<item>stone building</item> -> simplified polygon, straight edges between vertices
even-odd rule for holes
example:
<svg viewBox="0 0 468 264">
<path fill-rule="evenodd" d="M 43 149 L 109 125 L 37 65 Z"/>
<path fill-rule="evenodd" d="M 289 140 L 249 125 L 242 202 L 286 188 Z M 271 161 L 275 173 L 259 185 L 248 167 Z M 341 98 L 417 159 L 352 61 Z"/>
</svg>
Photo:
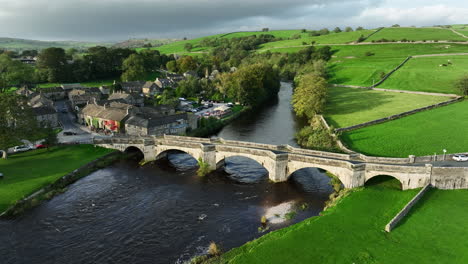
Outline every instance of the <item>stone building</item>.
<svg viewBox="0 0 468 264">
<path fill-rule="evenodd" d="M 50 127 L 54 128 L 59 126 L 58 117 L 57 111 L 53 107 L 49 106 L 42 106 L 38 107 L 33 107 L 32 109 L 36 119 L 40 127 Z"/>
<path fill-rule="evenodd" d="M 119 91 L 120 92 L 115 92 L 109 95 L 108 101 L 118 100 L 121 100 L 126 103 L 132 105 L 141 107 L 144 106 L 144 98 L 138 94 Z"/>
<path fill-rule="evenodd" d="M 130 107 L 125 109 L 118 107 L 112 107 L 110 104 L 109 106 L 105 104 L 101 106 L 101 105 L 90 103 L 78 112 L 78 122 L 79 122 L 93 129 L 106 131 L 110 131 L 116 133 L 123 133 L 125 128 L 124 123 L 127 118 L 129 114 Z"/>
<path fill-rule="evenodd" d="M 66 98 L 67 94 L 65 90 L 61 87 L 51 87 L 49 88 L 40 88 L 40 92 L 48 98 L 55 101 L 58 100 L 62 100 Z"/>
<path fill-rule="evenodd" d="M 143 85 L 146 83 L 142 81 L 133 81 L 131 82 L 121 82 L 120 85 L 122 89 L 123 90 L 130 93 L 136 93 L 140 94 L 142 93 Z"/>
<path fill-rule="evenodd" d="M 34 108 L 41 107 L 54 107 L 54 102 L 41 93 L 31 95 L 28 102 L 29 105 Z"/>
<path fill-rule="evenodd" d="M 157 94 L 161 94 L 163 91 L 164 90 L 160 87 L 154 82 L 148 81 L 143 85 L 142 92 L 145 96 L 150 97 L 151 97 Z"/>
<path fill-rule="evenodd" d="M 137 114 L 131 115 L 128 119 L 125 124 L 125 130 L 127 135 L 142 136 L 161 136 L 165 134 L 172 135 L 181 135 L 186 133 L 191 124 L 189 120 L 189 114 L 185 113 L 180 114 L 169 115 L 149 114 Z"/>
<path fill-rule="evenodd" d="M 62 83 L 61 88 L 63 88 L 67 93 L 73 90 L 74 89 L 82 89 L 84 88 L 81 84 L 77 83 L 74 83 L 70 84 L 63 84 Z"/>
<path fill-rule="evenodd" d="M 163 90 L 167 88 L 172 88 L 174 86 L 175 82 L 171 81 L 170 79 L 162 78 L 157 78 L 155 81 L 155 83 L 159 88 Z"/>
<path fill-rule="evenodd" d="M 74 89 L 68 93 L 68 97 L 70 101 L 71 105 L 74 110 L 79 111 L 79 108 L 85 105 L 89 102 L 92 102 L 100 100 L 101 96 L 101 91 L 97 88 L 85 88 L 81 89 Z"/>
</svg>

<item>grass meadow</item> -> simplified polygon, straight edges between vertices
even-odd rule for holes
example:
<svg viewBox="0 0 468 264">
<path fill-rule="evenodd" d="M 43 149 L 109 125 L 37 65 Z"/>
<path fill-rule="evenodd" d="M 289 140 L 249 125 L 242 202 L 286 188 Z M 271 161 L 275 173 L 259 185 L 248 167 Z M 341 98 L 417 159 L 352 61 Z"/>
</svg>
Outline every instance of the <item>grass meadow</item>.
<svg viewBox="0 0 468 264">
<path fill-rule="evenodd" d="M 325 117 L 328 123 L 336 128 L 350 126 L 370 121 L 422 107 L 449 100 L 450 99 L 446 97 L 423 95 L 396 93 L 361 89 L 333 87 L 329 91 L 329 96 L 326 108 Z"/>
<path fill-rule="evenodd" d="M 376 41 L 382 39 L 393 40 L 398 41 L 404 39 L 418 41 L 430 40 L 434 40 L 459 41 L 466 41 L 466 39 L 454 33 L 450 29 L 434 28 L 385 28 L 375 34 L 366 40 L 366 42 Z"/>
<path fill-rule="evenodd" d="M 77 146 L 55 147 L 50 149 L 49 151 L 45 149 L 29 151 L 9 156 L 6 160 L 0 159 L 0 172 L 4 174 L 4 179 L 0 181 L 0 212 L 2 212 L 19 200 L 33 193 L 43 187 L 51 183 L 70 172 L 104 155 L 113 151 L 102 148 L 97 148 L 91 145 L 75 145 Z"/>
<path fill-rule="evenodd" d="M 448 153 L 456 153 L 468 151 L 468 138 L 465 133 L 468 129 L 468 118 L 466 118 L 466 113 L 468 109 L 468 101 L 463 101 L 458 103 L 414 114 L 400 119 L 344 133 L 341 138 L 348 146 L 354 150 L 368 155 L 394 157 L 408 157 L 408 155 L 427 156 L 425 155 L 442 154 L 442 149 L 447 149 Z"/>
<path fill-rule="evenodd" d="M 257 263 L 381 263 L 391 264 L 412 263 L 468 263 L 468 232 L 466 221 L 468 217 L 468 212 L 465 208 L 468 201 L 468 190 L 430 190 L 404 220 L 390 233 L 383 232 L 383 228 L 404 205 L 416 194 L 418 190 L 401 191 L 393 187 L 398 183 L 380 182 L 355 191 L 344 198 L 334 207 L 327 210 L 322 216 L 310 218 L 300 223 L 268 234 L 260 238 L 228 252 L 219 258 L 211 260 L 210 263 L 240 263 L 244 264 Z"/>
<path fill-rule="evenodd" d="M 438 57 L 430 57 L 414 58 L 410 60 L 401 68 L 392 75 L 392 76 L 379 86 L 380 88 L 430 92 L 447 93 L 458 93 L 455 83 L 463 76 L 468 74 L 468 56 L 442 56 Z M 441 66 L 443 64 L 448 66 Z"/>
</svg>

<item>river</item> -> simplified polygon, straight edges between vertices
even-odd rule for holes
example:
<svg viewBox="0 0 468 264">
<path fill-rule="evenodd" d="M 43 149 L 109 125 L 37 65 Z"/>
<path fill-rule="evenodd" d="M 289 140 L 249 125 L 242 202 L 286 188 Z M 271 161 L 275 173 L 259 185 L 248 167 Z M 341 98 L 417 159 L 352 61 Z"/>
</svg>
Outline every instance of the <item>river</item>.
<svg viewBox="0 0 468 264">
<path fill-rule="evenodd" d="M 182 263 L 192 257 L 205 252 L 210 242 L 215 240 L 225 251 L 265 234 L 258 232 L 261 217 L 266 214 L 275 214 L 271 208 L 293 202 L 297 205 L 308 204 L 306 209 L 295 208 L 297 214 L 292 219 L 269 225 L 270 231 L 293 224 L 320 213 L 332 189 L 329 185 L 329 178 L 317 169 L 304 169 L 293 174 L 289 182 L 275 184 L 269 183 L 266 170 L 259 164 L 246 158 L 234 157 L 227 160 L 225 171 L 221 170 L 204 177 L 196 176 L 196 161 L 186 154 L 171 153 L 167 159 L 140 167 L 136 161 L 125 161 L 95 172 L 71 185 L 66 192 L 38 206 L 17 219 L 0 221 L 0 263 Z M 277 100 L 255 113 L 243 116 L 224 128 L 218 136 L 228 139 L 251 141 L 262 143 L 295 145 L 294 134 L 299 125 L 291 111 L 290 102 L 292 91 L 290 84 L 283 83 Z"/>
</svg>

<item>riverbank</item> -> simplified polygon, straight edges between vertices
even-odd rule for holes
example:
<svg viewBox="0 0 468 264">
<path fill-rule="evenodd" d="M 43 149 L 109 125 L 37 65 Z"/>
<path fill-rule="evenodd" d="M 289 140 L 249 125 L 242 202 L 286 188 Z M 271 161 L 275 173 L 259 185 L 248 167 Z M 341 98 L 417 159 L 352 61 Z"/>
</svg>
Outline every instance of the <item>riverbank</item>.
<svg viewBox="0 0 468 264">
<path fill-rule="evenodd" d="M 49 150 L 45 149 L 35 150 L 13 155 L 5 160 L 0 160 L 0 172 L 4 174 L 4 179 L 0 180 L 0 214 L 18 202 L 45 187 L 50 185 L 67 174 L 101 157 L 113 152 L 113 150 L 98 148 L 91 145 L 74 145 L 72 146 L 66 146 L 54 147 Z M 60 188 L 53 188 L 57 191 Z"/>
<path fill-rule="evenodd" d="M 358 189 L 344 198 L 334 207 L 324 211 L 320 217 L 313 217 L 295 225 L 270 233 L 260 238 L 228 252 L 219 258 L 213 259 L 208 263 L 371 263 L 466 263 L 468 259 L 467 225 L 465 221 L 468 217 L 468 212 L 464 209 L 468 201 L 468 190 L 447 191 L 434 189 L 430 191 L 410 213 L 406 219 L 390 233 L 383 232 L 384 225 L 416 194 L 417 190 L 401 191 L 383 182 L 379 184 Z"/>
<path fill-rule="evenodd" d="M 213 135 L 217 133 L 223 129 L 227 125 L 244 114 L 252 110 L 252 107 L 237 106 L 233 106 L 232 113 L 225 117 L 220 119 L 212 118 L 205 119 L 204 121 L 200 121 L 200 127 L 188 133 L 188 136 L 201 137 L 208 137 Z"/>
</svg>

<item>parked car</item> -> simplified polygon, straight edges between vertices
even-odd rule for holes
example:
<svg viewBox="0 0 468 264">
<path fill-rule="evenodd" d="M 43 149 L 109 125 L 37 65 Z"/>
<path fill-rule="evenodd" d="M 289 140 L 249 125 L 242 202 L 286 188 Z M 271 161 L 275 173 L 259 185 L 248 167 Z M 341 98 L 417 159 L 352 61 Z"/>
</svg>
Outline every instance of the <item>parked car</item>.
<svg viewBox="0 0 468 264">
<path fill-rule="evenodd" d="M 38 144 L 34 147 L 37 149 L 41 149 L 46 148 L 49 146 L 45 144 Z"/>
<path fill-rule="evenodd" d="M 23 145 L 21 146 L 15 146 L 13 149 L 14 152 L 22 152 L 27 151 L 33 149 L 32 146 L 27 146 Z"/>
<path fill-rule="evenodd" d="M 66 108 L 62 108 L 61 111 L 61 113 L 67 113 L 68 112 Z"/>
<path fill-rule="evenodd" d="M 77 135 L 77 133 L 72 131 L 67 131 L 63 132 L 63 136 L 64 135 L 66 136 Z"/>
<path fill-rule="evenodd" d="M 227 103 L 228 108 L 229 107 L 233 107 L 234 106 L 233 103 Z"/>
<path fill-rule="evenodd" d="M 461 162 L 468 161 L 468 156 L 464 155 L 454 155 L 453 158 L 453 160 Z"/>
</svg>

